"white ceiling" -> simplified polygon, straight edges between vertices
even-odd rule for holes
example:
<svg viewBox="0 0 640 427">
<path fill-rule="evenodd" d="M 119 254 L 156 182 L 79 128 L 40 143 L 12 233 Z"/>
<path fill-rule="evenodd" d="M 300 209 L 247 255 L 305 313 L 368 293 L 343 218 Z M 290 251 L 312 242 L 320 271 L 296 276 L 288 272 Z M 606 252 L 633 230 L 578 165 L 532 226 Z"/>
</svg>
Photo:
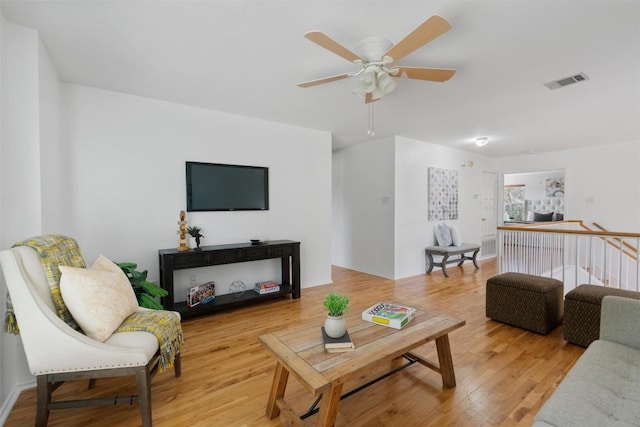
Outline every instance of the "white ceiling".
<svg viewBox="0 0 640 427">
<path fill-rule="evenodd" d="M 352 50 L 364 37 L 383 36 L 395 43 L 431 15 L 439 14 L 451 22 L 453 29 L 398 62 L 402 65 L 457 69 L 456 75 L 445 84 L 402 79 L 394 92 L 375 104 L 375 137 L 399 135 L 497 157 L 640 140 L 640 0 L 451 0 L 427 1 L 337 0 L 81 1 L 0 1 L 5 20 L 38 30 L 63 81 L 333 132 L 334 148 L 368 140 L 368 108 L 353 92 L 355 77 L 302 90 L 295 83 L 356 70 L 355 66 L 302 37 L 305 32 L 318 29 Z M 582 72 L 588 75 L 588 81 L 551 91 L 542 84 Z M 476 136 L 489 136 L 490 143 L 481 149 L 472 144 Z"/>
</svg>

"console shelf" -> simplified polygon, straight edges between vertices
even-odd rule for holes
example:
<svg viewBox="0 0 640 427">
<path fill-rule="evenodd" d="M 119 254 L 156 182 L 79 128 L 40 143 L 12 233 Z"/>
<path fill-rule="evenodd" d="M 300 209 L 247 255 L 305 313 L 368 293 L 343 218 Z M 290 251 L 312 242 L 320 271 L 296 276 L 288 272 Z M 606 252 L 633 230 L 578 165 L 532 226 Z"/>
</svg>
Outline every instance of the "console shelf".
<svg viewBox="0 0 640 427">
<path fill-rule="evenodd" d="M 280 297 L 290 295 L 295 299 L 300 298 L 300 263 L 299 242 L 287 240 L 277 240 L 258 245 L 245 243 L 209 246 L 203 246 L 198 252 L 192 249 L 182 252 L 175 249 L 159 250 L 160 284 L 169 294 L 161 300 L 165 309 L 180 312 L 183 318 L 207 314 L 229 309 L 258 303 Z M 280 291 L 269 294 L 259 295 L 250 287 L 240 295 L 233 294 L 217 295 L 214 300 L 206 304 L 190 308 L 183 302 L 174 303 L 174 271 L 178 270 L 277 258 L 281 259 L 282 274 Z"/>
</svg>

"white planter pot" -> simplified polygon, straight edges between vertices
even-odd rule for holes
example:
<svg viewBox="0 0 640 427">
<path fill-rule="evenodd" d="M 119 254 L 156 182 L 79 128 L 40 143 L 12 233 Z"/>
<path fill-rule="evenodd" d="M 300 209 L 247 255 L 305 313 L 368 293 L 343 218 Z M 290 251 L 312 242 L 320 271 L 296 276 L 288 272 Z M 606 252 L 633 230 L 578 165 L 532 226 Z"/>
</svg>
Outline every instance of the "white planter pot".
<svg viewBox="0 0 640 427">
<path fill-rule="evenodd" d="M 346 320 L 343 316 L 335 317 L 331 316 L 327 316 L 324 326 L 326 334 L 333 338 L 340 338 L 346 333 L 347 329 L 346 324 Z"/>
</svg>

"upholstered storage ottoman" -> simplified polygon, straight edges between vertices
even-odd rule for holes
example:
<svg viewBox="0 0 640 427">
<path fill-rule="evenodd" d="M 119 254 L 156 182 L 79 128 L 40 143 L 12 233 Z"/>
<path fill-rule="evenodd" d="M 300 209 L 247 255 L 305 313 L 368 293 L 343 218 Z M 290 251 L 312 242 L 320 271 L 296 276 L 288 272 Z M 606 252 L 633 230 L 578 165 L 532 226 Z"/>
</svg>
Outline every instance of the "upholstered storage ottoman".
<svg viewBox="0 0 640 427">
<path fill-rule="evenodd" d="M 635 291 L 623 290 L 594 285 L 583 284 L 568 292 L 565 298 L 564 305 L 565 309 L 564 326 L 564 340 L 583 347 L 586 347 L 594 341 L 599 339 L 600 331 L 601 303 L 604 296 L 611 295 L 636 299 L 640 299 L 640 293 Z"/>
<path fill-rule="evenodd" d="M 562 322 L 563 314 L 563 283 L 556 279 L 520 273 L 509 272 L 495 276 L 487 280 L 486 289 L 486 314 L 488 318 L 541 334 L 547 334 Z"/>
</svg>

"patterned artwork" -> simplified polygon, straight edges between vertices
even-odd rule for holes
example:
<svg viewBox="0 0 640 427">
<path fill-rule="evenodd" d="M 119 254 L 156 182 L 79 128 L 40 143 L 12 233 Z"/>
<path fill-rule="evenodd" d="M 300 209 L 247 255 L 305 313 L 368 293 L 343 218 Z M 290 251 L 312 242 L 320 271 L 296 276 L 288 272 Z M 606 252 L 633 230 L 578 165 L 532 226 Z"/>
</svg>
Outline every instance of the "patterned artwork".
<svg viewBox="0 0 640 427">
<path fill-rule="evenodd" d="M 442 169 L 440 168 L 428 167 L 428 187 L 429 191 L 428 206 L 428 220 L 432 221 L 458 219 L 458 172 L 454 170 Z"/>
<path fill-rule="evenodd" d="M 551 179 L 545 179 L 545 197 L 564 197 L 564 178 L 555 178 Z"/>
</svg>

